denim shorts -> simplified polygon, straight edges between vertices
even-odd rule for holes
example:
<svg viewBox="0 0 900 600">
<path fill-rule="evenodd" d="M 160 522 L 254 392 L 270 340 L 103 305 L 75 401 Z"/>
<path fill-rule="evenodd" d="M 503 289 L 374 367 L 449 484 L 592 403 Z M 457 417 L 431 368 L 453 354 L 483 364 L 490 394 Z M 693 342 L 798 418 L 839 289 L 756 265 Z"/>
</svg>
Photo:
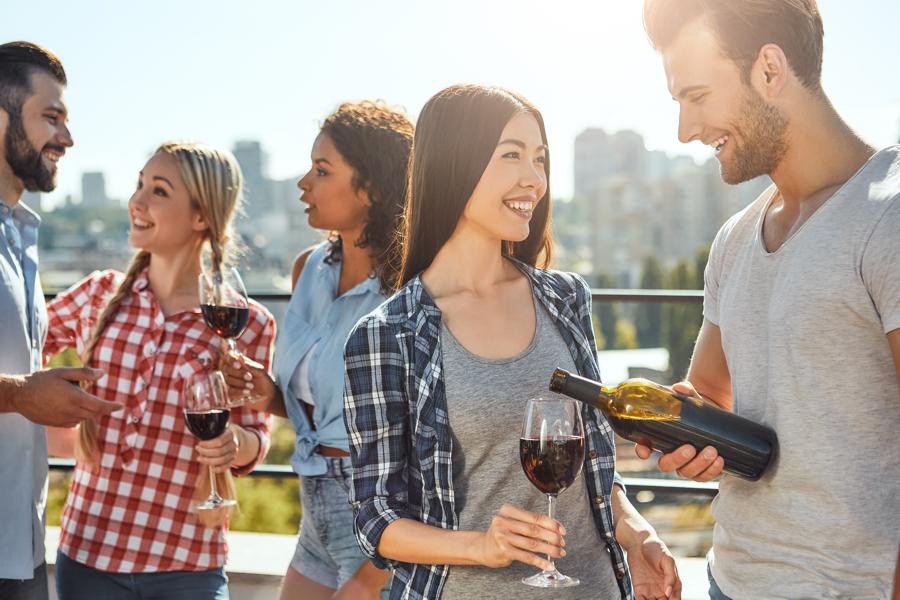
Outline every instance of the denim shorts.
<svg viewBox="0 0 900 600">
<path fill-rule="evenodd" d="M 709 591 L 708 593 L 710 600 L 732 600 L 724 594 L 718 586 L 713 577 L 710 569 L 707 563 L 707 571 L 709 582 Z"/>
<path fill-rule="evenodd" d="M 300 477 L 300 497 L 303 510 L 298 541 L 291 566 L 295 571 L 320 584 L 333 589 L 339 589 L 368 560 L 359 547 L 353 526 L 354 518 L 349 502 L 352 467 L 350 458 L 325 457 L 327 471 L 324 475 Z"/>
<path fill-rule="evenodd" d="M 59 600 L 229 600 L 228 581 L 223 568 L 200 571 L 172 571 L 135 574 L 104 572 L 74 561 L 58 550 L 56 566 L 56 587 Z"/>
</svg>

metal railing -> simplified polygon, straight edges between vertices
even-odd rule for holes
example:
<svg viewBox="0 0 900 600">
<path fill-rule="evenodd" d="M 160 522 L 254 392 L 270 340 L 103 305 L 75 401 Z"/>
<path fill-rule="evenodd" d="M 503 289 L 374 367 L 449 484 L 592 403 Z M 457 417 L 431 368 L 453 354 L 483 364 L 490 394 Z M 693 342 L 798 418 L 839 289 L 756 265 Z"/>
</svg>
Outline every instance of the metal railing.
<svg viewBox="0 0 900 600">
<path fill-rule="evenodd" d="M 718 484 L 714 482 L 704 483 L 681 480 L 631 477 L 624 477 L 623 479 L 629 494 L 635 494 L 641 491 L 651 491 L 655 493 L 682 494 L 688 494 L 711 497 L 715 496 L 718 491 Z M 281 479 L 297 477 L 290 465 L 259 464 L 247 476 L 254 478 L 268 478 Z M 74 459 L 49 458 L 49 470 L 67 473 L 74 469 L 75 463 Z"/>
<path fill-rule="evenodd" d="M 659 303 L 702 303 L 703 294 L 702 290 L 622 289 L 591 289 L 593 303 L 612 302 Z M 625 477 L 624 481 L 630 495 L 643 491 L 650 491 L 655 493 L 688 494 L 710 497 L 715 496 L 718 491 L 718 483 L 702 483 L 684 480 L 629 477 Z M 265 477 L 282 479 L 296 476 L 289 465 L 260 464 L 250 473 L 249 477 Z M 261 302 L 288 302 L 291 296 L 289 293 L 275 292 L 252 292 L 251 297 Z M 69 459 L 50 458 L 50 470 L 68 472 L 74 468 L 74 461 Z M 49 293 L 45 295 L 48 300 L 54 296 Z"/>
<path fill-rule="evenodd" d="M 593 302 L 627 302 L 650 303 L 701 303 L 703 299 L 703 290 L 642 289 L 593 288 L 591 292 Z M 290 293 L 272 292 L 254 292 L 249 295 L 259 301 L 287 302 L 290 298 Z"/>
<path fill-rule="evenodd" d="M 640 289 L 593 288 L 591 292 L 593 302 L 625 302 L 648 303 L 701 303 L 703 299 L 703 290 Z M 256 291 L 248 294 L 258 301 L 286 302 L 290 300 L 291 294 L 282 292 Z M 57 290 L 52 292 L 45 292 L 44 296 L 47 301 L 51 300 L 57 293 L 64 290 Z"/>
</svg>

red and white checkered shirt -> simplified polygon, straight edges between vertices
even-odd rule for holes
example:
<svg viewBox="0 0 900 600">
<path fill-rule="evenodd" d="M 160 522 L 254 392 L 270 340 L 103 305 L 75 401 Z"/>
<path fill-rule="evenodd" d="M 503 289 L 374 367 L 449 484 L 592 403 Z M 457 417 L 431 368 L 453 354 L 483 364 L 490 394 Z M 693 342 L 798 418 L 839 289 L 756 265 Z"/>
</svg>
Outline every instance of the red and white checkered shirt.
<svg viewBox="0 0 900 600">
<path fill-rule="evenodd" d="M 95 348 L 93 366 L 106 372 L 91 391 L 100 398 L 121 402 L 127 408 L 98 420 L 99 470 L 76 467 L 63 514 L 59 549 L 68 557 L 87 566 L 107 572 L 140 573 L 180 570 L 207 570 L 223 566 L 228 556 L 223 527 L 206 528 L 191 511 L 198 474 L 207 468 L 197 461 L 194 447 L 197 441 L 183 423 L 181 390 L 185 379 L 194 372 L 217 368 L 220 339 L 205 326 L 199 309 L 164 316 L 151 289 L 145 272 L 139 276 Z M 95 272 L 49 303 L 49 331 L 44 351 L 46 358 L 70 346 L 82 353 L 103 308 L 124 277 L 117 271 Z M 276 322 L 263 306 L 252 302 L 248 327 L 236 343 L 241 352 L 269 368 Z M 269 428 L 265 413 L 236 408 L 231 411 L 231 421 L 260 436 L 260 453 L 252 463 L 232 472 L 237 475 L 248 472 L 269 450 Z"/>
</svg>

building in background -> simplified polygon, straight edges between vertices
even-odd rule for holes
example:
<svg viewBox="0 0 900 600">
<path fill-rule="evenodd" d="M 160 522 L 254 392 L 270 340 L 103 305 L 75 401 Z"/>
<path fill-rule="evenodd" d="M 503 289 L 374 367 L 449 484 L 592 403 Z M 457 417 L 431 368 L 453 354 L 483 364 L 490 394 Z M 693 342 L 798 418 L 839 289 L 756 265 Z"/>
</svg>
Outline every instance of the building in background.
<svg viewBox="0 0 900 600">
<path fill-rule="evenodd" d="M 680 258 L 691 259 L 702 248 L 711 243 L 717 231 L 727 218 L 751 202 L 769 183 L 768 178 L 760 178 L 738 186 L 730 186 L 721 181 L 717 162 L 714 157 L 700 165 L 689 157 L 670 157 L 663 152 L 646 150 L 642 136 L 632 131 L 622 131 L 610 134 L 601 129 L 591 128 L 576 136 L 574 147 L 574 203 L 581 204 L 588 224 L 585 245 L 590 251 L 591 274 L 609 273 L 621 287 L 637 287 L 643 258 L 649 254 L 660 258 L 666 267 Z"/>
<path fill-rule="evenodd" d="M 81 202 L 83 207 L 90 208 L 101 208 L 109 206 L 112 203 L 107 195 L 104 174 L 101 172 L 84 172 L 82 175 L 82 198 Z"/>
<path fill-rule="evenodd" d="M 284 180 L 273 180 L 268 176 L 266 155 L 259 140 L 244 140 L 234 143 L 233 152 L 241 168 L 244 178 L 244 214 L 237 219 L 237 229 L 249 250 L 244 262 L 253 268 L 247 275 L 249 288 L 256 289 L 284 288 L 289 285 L 289 276 L 294 257 L 301 251 L 322 238 L 307 223 L 303 205 L 299 201 L 300 191 L 297 187 L 299 176 Z"/>
</svg>

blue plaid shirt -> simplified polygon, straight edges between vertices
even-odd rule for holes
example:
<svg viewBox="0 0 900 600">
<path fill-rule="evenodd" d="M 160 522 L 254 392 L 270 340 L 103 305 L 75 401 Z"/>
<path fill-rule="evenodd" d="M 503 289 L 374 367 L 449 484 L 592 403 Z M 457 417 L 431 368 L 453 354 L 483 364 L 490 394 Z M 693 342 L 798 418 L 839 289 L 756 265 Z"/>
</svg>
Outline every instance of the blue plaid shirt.
<svg viewBox="0 0 900 600">
<path fill-rule="evenodd" d="M 440 337 L 441 313 L 417 276 L 356 325 L 345 346 L 345 366 L 344 417 L 349 435 L 353 472 L 350 500 L 355 514 L 355 527 L 361 548 L 379 566 L 393 569 L 391 599 L 439 598 L 449 572 L 449 565 L 412 564 L 389 560 L 378 555 L 377 548 L 386 526 L 399 519 L 410 518 L 432 526 L 455 530 L 460 528 L 452 477 L 452 442 L 444 384 Z M 599 380 L 591 315 L 591 291 L 581 277 L 568 273 L 537 269 L 516 262 L 517 267 L 529 278 L 535 298 L 545 307 L 558 328 L 581 375 Z M 615 471 L 615 448 L 612 430 L 600 411 L 584 405 L 582 412 L 586 437 L 586 454 L 584 470 L 595 526 L 609 548 L 613 569 L 619 580 L 622 598 L 633 599 L 630 577 L 622 550 L 615 539 L 610 496 L 614 482 L 621 484 Z"/>
</svg>

